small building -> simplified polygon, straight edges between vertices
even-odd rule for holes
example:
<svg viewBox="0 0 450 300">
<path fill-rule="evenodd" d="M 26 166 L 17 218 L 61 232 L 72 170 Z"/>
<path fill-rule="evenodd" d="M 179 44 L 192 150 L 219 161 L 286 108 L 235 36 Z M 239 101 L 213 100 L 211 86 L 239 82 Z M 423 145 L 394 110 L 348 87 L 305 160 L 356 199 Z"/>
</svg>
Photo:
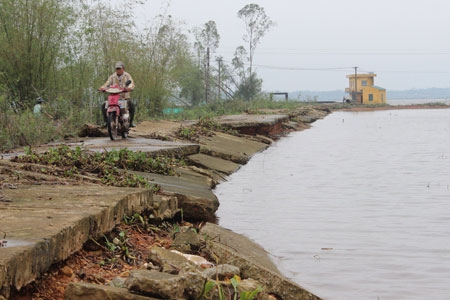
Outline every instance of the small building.
<svg viewBox="0 0 450 300">
<path fill-rule="evenodd" d="M 374 78 L 377 75 L 373 73 L 369 73 L 367 74 L 353 74 L 345 76 L 349 79 L 349 87 L 344 90 L 350 95 L 351 102 L 359 104 L 382 104 L 386 103 L 386 90 L 383 88 L 374 85 Z"/>
</svg>

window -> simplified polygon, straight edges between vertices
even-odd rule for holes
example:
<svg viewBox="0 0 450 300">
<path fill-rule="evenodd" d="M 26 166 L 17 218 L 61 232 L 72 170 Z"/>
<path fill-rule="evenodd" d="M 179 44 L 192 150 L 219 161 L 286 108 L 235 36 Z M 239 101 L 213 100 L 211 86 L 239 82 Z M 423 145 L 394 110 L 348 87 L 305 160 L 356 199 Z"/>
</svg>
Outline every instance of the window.
<svg viewBox="0 0 450 300">
<path fill-rule="evenodd" d="M 367 80 L 362 80 L 361 84 L 363 85 L 361 86 L 367 86 Z"/>
<path fill-rule="evenodd" d="M 369 101 L 373 101 L 373 94 L 369 94 L 368 97 L 369 95 Z"/>
</svg>

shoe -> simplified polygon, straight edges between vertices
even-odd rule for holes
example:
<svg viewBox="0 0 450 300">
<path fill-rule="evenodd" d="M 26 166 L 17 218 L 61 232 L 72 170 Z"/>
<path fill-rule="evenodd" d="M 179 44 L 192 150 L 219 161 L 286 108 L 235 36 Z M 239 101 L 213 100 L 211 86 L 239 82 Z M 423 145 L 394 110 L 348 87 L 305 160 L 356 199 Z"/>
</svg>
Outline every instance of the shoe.
<svg viewBox="0 0 450 300">
<path fill-rule="evenodd" d="M 133 121 L 130 125 L 130 127 L 136 127 L 136 125 Z"/>
<path fill-rule="evenodd" d="M 102 128 L 106 128 L 107 126 L 107 122 L 104 122 L 102 126 Z"/>
</svg>

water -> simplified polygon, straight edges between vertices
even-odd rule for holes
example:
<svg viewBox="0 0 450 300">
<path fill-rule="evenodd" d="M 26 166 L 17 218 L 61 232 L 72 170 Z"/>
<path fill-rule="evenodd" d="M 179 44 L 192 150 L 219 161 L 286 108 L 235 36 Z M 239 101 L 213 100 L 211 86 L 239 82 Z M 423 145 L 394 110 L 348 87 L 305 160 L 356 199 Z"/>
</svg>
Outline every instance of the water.
<svg viewBox="0 0 450 300">
<path fill-rule="evenodd" d="M 411 105 L 418 104 L 437 103 L 442 103 L 448 105 L 450 105 L 450 100 L 447 98 L 441 98 L 439 99 L 406 99 L 408 100 L 403 99 L 387 100 L 387 104 L 392 105 L 408 105 L 413 104 Z"/>
<path fill-rule="evenodd" d="M 216 192 L 221 204 L 218 213 L 220 225 L 247 236 L 261 245 L 273 255 L 273 259 L 284 274 L 308 290 L 325 299 L 371 299 L 375 300 L 402 299 L 450 299 L 450 109 L 419 109 L 364 112 L 334 112 L 322 120 L 316 121 L 311 129 L 293 133 L 277 142 L 267 150 L 254 156 L 250 162 L 217 187 Z"/>
</svg>

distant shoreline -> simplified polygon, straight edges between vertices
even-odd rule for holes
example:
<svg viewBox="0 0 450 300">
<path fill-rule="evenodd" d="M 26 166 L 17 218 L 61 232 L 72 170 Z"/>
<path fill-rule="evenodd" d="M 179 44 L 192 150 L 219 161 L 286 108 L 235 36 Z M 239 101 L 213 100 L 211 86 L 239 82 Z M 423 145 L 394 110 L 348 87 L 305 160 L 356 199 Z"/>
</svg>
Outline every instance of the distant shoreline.
<svg viewBox="0 0 450 300">
<path fill-rule="evenodd" d="M 389 105 L 389 104 L 384 106 L 364 107 L 357 106 L 348 108 L 337 109 L 337 110 L 342 111 L 367 111 L 388 110 L 409 109 L 449 109 L 450 105 L 442 104 L 420 104 L 398 105 Z"/>
<path fill-rule="evenodd" d="M 450 100 L 450 88 L 425 88 L 421 89 L 397 90 L 387 89 L 386 93 L 388 101 L 403 100 L 414 100 L 416 99 L 445 101 L 446 100 Z M 309 90 L 305 90 L 295 91 L 289 92 L 289 99 L 296 99 L 302 101 L 335 101 L 339 102 L 346 94 L 343 88 L 342 90 L 314 91 Z"/>
</svg>

